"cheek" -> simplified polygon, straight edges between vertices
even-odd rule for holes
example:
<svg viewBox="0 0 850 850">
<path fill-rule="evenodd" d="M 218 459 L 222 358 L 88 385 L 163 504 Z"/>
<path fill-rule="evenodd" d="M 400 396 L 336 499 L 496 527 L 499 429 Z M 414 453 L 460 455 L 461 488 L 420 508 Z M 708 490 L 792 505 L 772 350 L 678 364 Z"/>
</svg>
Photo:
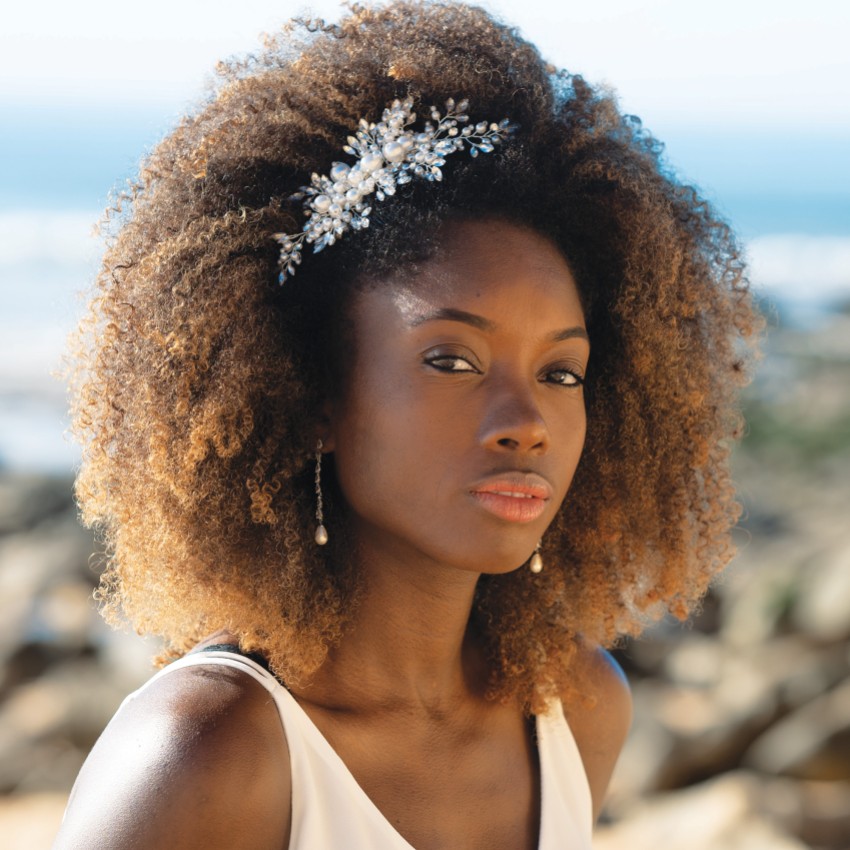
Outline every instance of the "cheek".
<svg viewBox="0 0 850 850">
<path fill-rule="evenodd" d="M 340 490 L 354 513 L 366 516 L 387 511 L 425 498 L 430 489 L 424 479 L 427 468 L 425 457 L 435 450 L 436 438 L 423 404 L 413 396 L 403 380 L 393 383 L 387 380 L 365 381 L 361 380 L 340 412 L 334 431 L 335 463 Z"/>
<path fill-rule="evenodd" d="M 551 420 L 553 424 L 550 428 L 550 434 L 552 442 L 552 451 L 558 454 L 563 475 L 563 496 L 570 485 L 583 452 L 586 436 L 587 422 L 584 402 L 583 398 L 579 398 L 565 410 L 561 408 Z"/>
<path fill-rule="evenodd" d="M 567 417 L 568 442 L 573 449 L 577 448 L 578 454 L 582 451 L 586 437 L 587 425 L 587 420 L 586 409 L 583 397 L 577 400 L 575 409 L 571 411 L 569 417 Z"/>
<path fill-rule="evenodd" d="M 580 419 L 576 424 L 570 436 L 569 444 L 569 461 L 570 465 L 569 474 L 569 482 L 571 483 L 574 474 L 583 453 L 586 436 L 586 418 L 583 411 Z"/>
</svg>

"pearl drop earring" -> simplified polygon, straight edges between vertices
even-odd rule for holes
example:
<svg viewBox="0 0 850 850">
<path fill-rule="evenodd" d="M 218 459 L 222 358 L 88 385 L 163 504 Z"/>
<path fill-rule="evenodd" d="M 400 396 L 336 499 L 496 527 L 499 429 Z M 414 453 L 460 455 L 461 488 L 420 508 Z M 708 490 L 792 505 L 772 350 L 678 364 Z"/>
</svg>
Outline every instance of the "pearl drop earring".
<svg viewBox="0 0 850 850">
<path fill-rule="evenodd" d="M 529 569 L 532 573 L 537 574 L 541 573 L 543 569 L 543 560 L 539 550 L 541 549 L 542 540 L 537 542 L 537 544 L 529 562 Z"/>
<path fill-rule="evenodd" d="M 321 439 L 318 439 L 315 455 L 315 489 L 317 502 L 316 511 L 316 519 L 318 524 L 315 533 L 314 538 L 317 545 L 324 546 L 328 541 L 328 533 L 323 523 L 323 500 L 321 486 L 321 465 L 323 444 Z"/>
</svg>

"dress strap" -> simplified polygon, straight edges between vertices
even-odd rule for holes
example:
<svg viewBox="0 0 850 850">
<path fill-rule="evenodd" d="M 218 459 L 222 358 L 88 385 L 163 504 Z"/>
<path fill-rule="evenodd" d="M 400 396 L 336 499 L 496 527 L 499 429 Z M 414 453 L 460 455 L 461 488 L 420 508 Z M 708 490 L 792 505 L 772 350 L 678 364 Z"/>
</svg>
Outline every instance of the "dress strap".
<svg viewBox="0 0 850 850">
<path fill-rule="evenodd" d="M 139 688 L 127 697 L 125 702 L 133 698 L 139 693 L 149 687 L 152 683 L 174 671 L 188 667 L 208 665 L 223 666 L 243 671 L 262 684 L 269 693 L 275 694 L 277 690 L 282 687 L 276 678 L 270 673 L 268 669 L 252 657 L 240 653 L 229 646 L 225 649 L 219 649 L 219 646 L 211 646 L 203 650 L 190 653 L 170 663 L 158 671 Z"/>
<path fill-rule="evenodd" d="M 537 716 L 538 753 L 540 757 L 542 781 L 542 823 L 539 850 L 553 850 L 561 844 L 561 836 L 567 834 L 575 836 L 575 848 L 590 848 L 593 828 L 592 798 L 588 779 L 578 747 L 564 712 L 561 700 L 555 699 L 549 703 L 545 712 Z"/>
</svg>

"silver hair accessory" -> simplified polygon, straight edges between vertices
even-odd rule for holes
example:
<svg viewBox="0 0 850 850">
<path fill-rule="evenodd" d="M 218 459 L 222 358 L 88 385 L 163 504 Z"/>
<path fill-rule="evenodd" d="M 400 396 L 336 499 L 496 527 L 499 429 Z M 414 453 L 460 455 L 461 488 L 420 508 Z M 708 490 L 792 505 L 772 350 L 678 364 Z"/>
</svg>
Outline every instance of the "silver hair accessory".
<svg viewBox="0 0 850 850">
<path fill-rule="evenodd" d="M 396 101 L 383 111 L 381 122 L 376 124 L 361 119 L 355 136 L 349 136 L 343 152 L 358 158 L 354 165 L 334 161 L 328 175 L 312 174 L 311 184 L 290 197 L 296 200 L 304 199 L 304 211 L 309 218 L 300 234 L 274 234 L 273 238 L 281 244 L 280 261 L 280 283 L 293 274 L 301 261 L 303 244 L 312 244 L 314 253 L 334 244 L 345 232 L 368 228 L 372 194 L 380 201 L 395 194 L 397 186 L 410 182 L 414 176 L 430 181 L 442 181 L 442 169 L 447 155 L 468 147 L 471 157 L 490 152 L 515 128 L 507 118 L 496 124 L 484 121 L 468 125 L 468 101 L 446 100 L 444 115 L 433 106 L 422 131 L 418 132 L 409 127 L 416 121 L 412 97 Z"/>
</svg>

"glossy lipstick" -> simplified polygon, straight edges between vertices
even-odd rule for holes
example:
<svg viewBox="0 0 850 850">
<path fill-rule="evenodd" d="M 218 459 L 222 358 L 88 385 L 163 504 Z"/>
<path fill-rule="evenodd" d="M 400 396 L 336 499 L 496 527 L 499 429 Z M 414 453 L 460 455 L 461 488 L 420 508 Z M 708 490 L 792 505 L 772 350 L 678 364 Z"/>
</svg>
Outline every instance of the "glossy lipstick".
<svg viewBox="0 0 850 850">
<path fill-rule="evenodd" d="M 503 474 L 486 479 L 470 487 L 470 494 L 480 506 L 497 517 L 510 522 L 527 523 L 538 519 L 546 509 L 547 502 L 552 498 L 551 486 L 541 477 L 532 473 L 518 473 L 514 474 Z"/>
</svg>

